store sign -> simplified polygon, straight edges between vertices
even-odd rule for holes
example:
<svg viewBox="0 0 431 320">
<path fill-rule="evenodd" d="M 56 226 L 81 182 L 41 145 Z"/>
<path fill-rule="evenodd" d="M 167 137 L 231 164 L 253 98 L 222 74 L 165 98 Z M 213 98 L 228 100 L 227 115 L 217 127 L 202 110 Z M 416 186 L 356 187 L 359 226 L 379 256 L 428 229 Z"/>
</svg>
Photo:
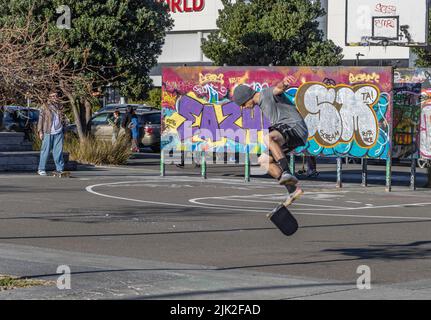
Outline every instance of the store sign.
<svg viewBox="0 0 431 320">
<path fill-rule="evenodd" d="M 159 2 L 163 2 L 168 4 L 169 8 L 169 11 L 173 13 L 183 13 L 196 12 L 200 12 L 204 10 L 205 6 L 205 0 L 159 0 Z"/>
</svg>

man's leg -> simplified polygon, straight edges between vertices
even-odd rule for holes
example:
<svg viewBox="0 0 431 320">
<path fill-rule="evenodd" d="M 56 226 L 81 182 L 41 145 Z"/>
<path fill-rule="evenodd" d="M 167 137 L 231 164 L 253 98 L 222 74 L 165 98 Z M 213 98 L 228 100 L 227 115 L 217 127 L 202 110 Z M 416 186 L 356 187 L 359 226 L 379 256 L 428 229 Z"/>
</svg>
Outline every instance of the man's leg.
<svg viewBox="0 0 431 320">
<path fill-rule="evenodd" d="M 265 171 L 277 180 L 280 176 L 282 172 L 280 166 L 274 162 L 274 158 L 266 154 L 263 154 L 259 157 L 258 162 L 262 169 L 267 170 Z M 285 185 L 286 188 L 289 194 L 289 196 L 285 203 L 286 206 L 290 205 L 304 193 L 302 189 L 297 185 Z"/>
<path fill-rule="evenodd" d="M 264 141 L 271 153 L 273 158 L 280 168 L 281 173 L 276 179 L 280 180 L 280 184 L 286 185 L 286 184 L 290 185 L 294 185 L 298 182 L 297 178 L 292 175 L 289 168 L 289 163 L 281 147 L 283 145 L 287 142 L 281 133 L 276 130 L 274 130 L 264 137 Z M 269 170 L 275 170 L 270 168 L 269 168 Z"/>
<path fill-rule="evenodd" d="M 55 164 L 57 173 L 58 172 L 62 172 L 64 169 L 63 148 L 64 137 L 63 133 L 58 133 L 60 134 L 53 135 L 53 157 Z"/>
<path fill-rule="evenodd" d="M 48 159 L 51 147 L 51 136 L 47 134 L 45 134 L 43 138 L 40 153 L 40 158 L 39 162 L 38 171 L 46 171 L 46 166 Z"/>
</svg>

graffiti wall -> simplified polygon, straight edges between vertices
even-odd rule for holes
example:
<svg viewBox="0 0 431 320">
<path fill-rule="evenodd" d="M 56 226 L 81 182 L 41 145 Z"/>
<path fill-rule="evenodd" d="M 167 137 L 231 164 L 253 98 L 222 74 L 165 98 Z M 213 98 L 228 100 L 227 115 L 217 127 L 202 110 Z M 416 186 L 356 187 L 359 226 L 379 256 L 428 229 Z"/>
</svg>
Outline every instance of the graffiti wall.
<svg viewBox="0 0 431 320">
<path fill-rule="evenodd" d="M 162 122 L 162 146 L 170 149 L 194 151 L 203 150 L 221 152 L 227 149 L 231 151 L 244 152 L 248 146 L 251 153 L 262 153 L 265 149 L 262 138 L 270 125 L 269 121 L 262 113 L 258 105 L 253 109 L 240 109 L 231 99 L 235 87 L 240 84 L 246 84 L 258 92 L 265 90 L 279 83 L 285 76 L 289 77 L 291 85 L 284 94 L 291 107 L 299 110 L 309 128 L 309 138 L 306 145 L 297 149 L 296 154 L 335 157 L 339 156 L 364 157 L 386 159 L 390 149 L 389 126 L 392 122 L 392 105 L 390 92 L 392 91 L 392 68 L 350 67 L 270 67 L 265 68 L 253 67 L 181 67 L 163 69 Z"/>
<path fill-rule="evenodd" d="M 417 158 L 431 159 L 431 69 L 398 69 L 394 71 L 394 131 L 393 158 L 409 158 L 413 156 Z"/>
</svg>

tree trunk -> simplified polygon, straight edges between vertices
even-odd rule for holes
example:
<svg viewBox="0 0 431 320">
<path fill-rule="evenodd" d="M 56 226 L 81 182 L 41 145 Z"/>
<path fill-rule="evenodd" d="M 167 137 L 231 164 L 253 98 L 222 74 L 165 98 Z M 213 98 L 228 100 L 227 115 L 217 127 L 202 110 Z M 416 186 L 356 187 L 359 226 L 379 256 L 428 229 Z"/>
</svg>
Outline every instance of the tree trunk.
<svg viewBox="0 0 431 320">
<path fill-rule="evenodd" d="M 79 107 L 73 99 L 71 102 L 71 107 L 74 115 L 77 131 L 80 141 L 82 141 L 85 139 L 86 135 L 86 130 L 84 130 L 81 119 L 79 111 Z"/>
<path fill-rule="evenodd" d="M 88 125 L 91 119 L 92 115 L 92 106 L 90 102 L 91 101 L 85 100 L 85 120 L 87 125 Z"/>
<path fill-rule="evenodd" d="M 71 93 L 67 92 L 63 89 L 64 93 L 68 99 L 72 110 L 79 139 L 82 141 L 84 140 L 86 136 L 85 131 L 82 125 L 81 116 L 79 108 L 79 104 L 78 106 L 77 101 L 75 98 Z"/>
</svg>

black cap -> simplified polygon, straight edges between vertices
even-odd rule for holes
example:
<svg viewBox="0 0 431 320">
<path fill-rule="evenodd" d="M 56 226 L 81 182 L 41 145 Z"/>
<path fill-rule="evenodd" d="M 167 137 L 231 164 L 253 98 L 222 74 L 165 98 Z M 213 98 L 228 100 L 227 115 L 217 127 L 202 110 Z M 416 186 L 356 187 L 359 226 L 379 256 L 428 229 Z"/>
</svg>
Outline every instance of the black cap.
<svg viewBox="0 0 431 320">
<path fill-rule="evenodd" d="M 233 101 L 239 106 L 241 106 L 251 99 L 253 98 L 253 97 L 256 93 L 254 90 L 249 87 L 245 85 L 240 85 L 234 90 Z"/>
</svg>

